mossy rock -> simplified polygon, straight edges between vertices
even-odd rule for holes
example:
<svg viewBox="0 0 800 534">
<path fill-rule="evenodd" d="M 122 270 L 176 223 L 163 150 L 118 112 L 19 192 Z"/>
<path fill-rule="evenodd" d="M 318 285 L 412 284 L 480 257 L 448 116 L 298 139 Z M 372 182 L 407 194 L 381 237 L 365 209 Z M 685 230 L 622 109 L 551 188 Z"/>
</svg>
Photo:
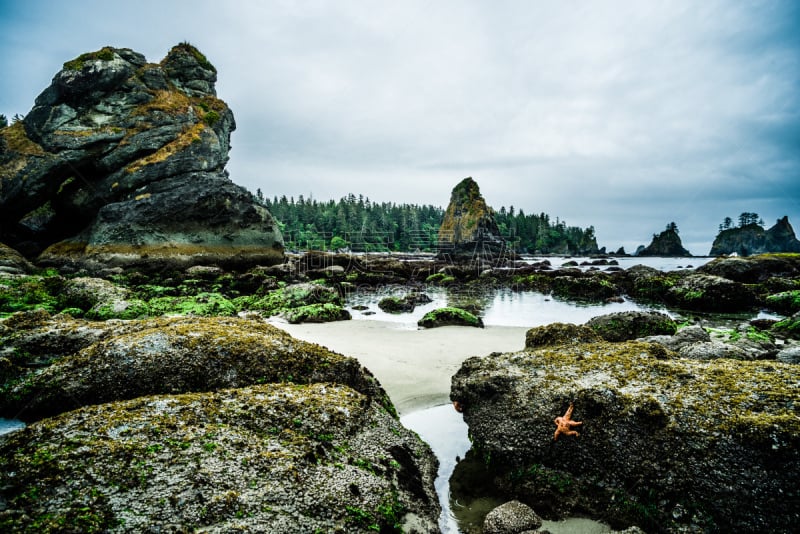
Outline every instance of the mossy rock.
<svg viewBox="0 0 800 534">
<path fill-rule="evenodd" d="M 46 276 L 34 275 L 30 276 L 0 277 L 0 319 L 15 313 L 43 309 L 51 313 L 55 313 L 65 306 L 63 294 L 64 279 L 59 276 Z"/>
<path fill-rule="evenodd" d="M 290 309 L 284 312 L 284 316 L 290 324 L 307 323 L 320 323 L 347 320 L 352 318 L 349 312 L 345 309 L 338 305 L 329 303 L 322 304 L 313 304 Z"/>
<path fill-rule="evenodd" d="M 642 265 L 636 265 L 626 270 L 622 277 L 625 282 L 625 288 L 628 294 L 634 298 L 658 302 L 667 302 L 669 290 L 682 278 L 683 274 L 675 271 L 671 272 L 665 272 L 649 267 Z"/>
<path fill-rule="evenodd" d="M 756 298 L 751 289 L 741 283 L 729 280 L 718 276 L 702 274 L 691 274 L 677 281 L 674 286 L 669 289 L 668 296 L 669 301 L 684 309 L 703 311 L 715 311 L 726 312 L 743 311 L 751 309 L 756 304 Z"/>
<path fill-rule="evenodd" d="M 291 285 L 271 291 L 263 296 L 245 296 L 234 299 L 234 303 L 239 310 L 246 310 L 259 311 L 267 315 L 275 315 L 290 309 L 309 305 L 330 303 L 339 306 L 343 304 L 341 297 L 335 289 L 318 284 L 308 283 Z"/>
<path fill-rule="evenodd" d="M 88 319 L 105 321 L 111 319 L 138 319 L 146 317 L 150 315 L 150 309 L 146 302 L 135 299 L 129 300 L 117 300 L 112 302 L 95 305 L 92 309 L 85 313 L 85 317 Z"/>
<path fill-rule="evenodd" d="M 151 316 L 178 314 L 182 315 L 205 316 L 234 316 L 237 312 L 237 308 L 234 303 L 220 294 L 202 292 L 196 295 L 187 297 L 159 297 L 152 299 L 148 303 Z"/>
<path fill-rule="evenodd" d="M 200 318 L 172 317 L 119 324 L 119 334 L 107 333 L 104 339 L 80 350 L 77 354 L 60 358 L 40 372 L 26 375 L 20 381 L 4 386 L 0 400 L 0 414 L 30 421 L 86 405 L 102 403 L 154 394 L 210 391 L 219 389 L 274 382 L 291 382 L 299 384 L 334 382 L 347 385 L 382 404 L 391 413 L 395 413 L 394 407 L 375 378 L 355 360 L 330 351 L 318 345 L 295 339 L 288 334 L 259 320 L 219 317 Z"/>
<path fill-rule="evenodd" d="M 4 504 L 0 525 L 2 532 L 342 532 L 399 531 L 414 525 L 426 533 L 435 531 L 440 509 L 433 484 L 438 463 L 426 444 L 378 405 L 349 387 L 335 384 L 267 384 L 215 392 L 151 396 L 81 408 L 31 425 L 0 440 L 0 499 Z"/>
<path fill-rule="evenodd" d="M 800 418 L 797 409 L 800 366 L 770 361 L 664 359 L 664 348 L 648 342 L 627 341 L 543 346 L 523 351 L 468 358 L 453 378 L 450 398 L 461 405 L 474 451 L 488 468 L 484 477 L 496 492 L 539 504 L 542 511 L 560 518 L 590 508 L 620 529 L 636 524 L 649 532 L 684 532 L 704 523 L 708 532 L 789 532 L 797 514 L 797 494 L 775 500 L 779 488 L 795 488 L 800 472 Z M 554 418 L 563 414 L 573 404 L 572 420 L 582 422 L 577 435 L 554 438 Z M 749 473 L 743 484 L 742 473 Z"/>
<path fill-rule="evenodd" d="M 482 319 L 463 309 L 451 307 L 446 307 L 433 310 L 425 314 L 418 322 L 418 326 L 426 328 L 430 328 L 453 325 L 454 326 L 467 326 L 484 328 Z"/>
<path fill-rule="evenodd" d="M 448 286 L 457 283 L 456 277 L 443 273 L 436 273 L 427 277 L 425 281 L 426 283 L 438 286 Z"/>
<path fill-rule="evenodd" d="M 551 281 L 550 288 L 554 296 L 584 300 L 599 301 L 605 300 L 617 294 L 618 290 L 608 277 L 602 276 L 556 276 Z"/>
<path fill-rule="evenodd" d="M 800 311 L 800 290 L 791 290 L 771 295 L 766 298 L 766 304 L 772 309 L 779 313 L 790 315 L 799 311 Z"/>
<path fill-rule="evenodd" d="M 415 301 L 412 299 L 408 299 L 404 297 L 397 297 L 391 296 L 382 298 L 378 303 L 378 307 L 383 311 L 389 313 L 405 313 L 413 311 L 416 305 Z"/>
<path fill-rule="evenodd" d="M 604 340 L 616 342 L 658 335 L 674 335 L 677 331 L 677 324 L 668 315 L 657 312 L 643 312 L 633 311 L 631 312 L 620 312 L 594 317 L 587 322 L 586 326 L 592 329 Z"/>
<path fill-rule="evenodd" d="M 602 338 L 592 329 L 587 326 L 561 323 L 553 323 L 548 325 L 531 328 L 526 333 L 526 340 L 525 344 L 526 348 L 531 348 L 556 345 L 588 343 L 600 341 Z"/>
<path fill-rule="evenodd" d="M 390 313 L 399 313 L 410 312 L 414 310 L 417 304 L 423 304 L 432 302 L 432 299 L 424 293 L 416 292 L 412 292 L 400 297 L 392 296 L 381 299 L 378 304 L 379 308 L 385 312 Z"/>
<path fill-rule="evenodd" d="M 799 312 L 773 325 L 772 331 L 776 336 L 793 338 L 794 339 L 800 339 L 800 312 Z"/>
</svg>

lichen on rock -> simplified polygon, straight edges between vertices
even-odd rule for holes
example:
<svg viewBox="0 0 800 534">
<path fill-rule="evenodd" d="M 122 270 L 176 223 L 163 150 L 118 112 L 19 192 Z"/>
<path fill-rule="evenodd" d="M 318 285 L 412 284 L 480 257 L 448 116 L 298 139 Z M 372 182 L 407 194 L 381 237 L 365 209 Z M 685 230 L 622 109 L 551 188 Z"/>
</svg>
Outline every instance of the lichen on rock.
<svg viewBox="0 0 800 534">
<path fill-rule="evenodd" d="M 216 70 L 196 48 L 185 42 L 173 48 L 160 64 L 149 64 L 142 55 L 130 49 L 107 47 L 70 60 L 35 101 L 33 109 L 19 122 L 0 131 L 0 239 L 10 245 L 24 245 L 23 253 L 31 258 L 42 252 L 40 264 L 54 266 L 70 265 L 96 270 L 109 265 L 132 265 L 156 268 L 214 263 L 237 265 L 274 264 L 283 260 L 282 236 L 275 220 L 245 189 L 232 183 L 225 170 L 235 120 L 229 107 L 215 95 Z"/>
<path fill-rule="evenodd" d="M 561 516 L 581 510 L 606 518 L 617 529 L 635 524 L 647 531 L 684 531 L 693 528 L 709 531 L 787 531 L 798 519 L 800 496 L 795 482 L 800 473 L 800 415 L 798 411 L 800 368 L 774 361 L 694 360 L 665 357 L 663 348 L 647 342 L 624 341 L 551 346 L 466 360 L 452 381 L 451 399 L 461 405 L 472 441 L 472 456 L 486 461 L 494 490 L 509 498 L 519 499 L 546 517 Z M 553 422 L 572 403 L 575 407 L 573 418 L 582 422 L 580 436 L 553 440 Z"/>
<path fill-rule="evenodd" d="M 74 354 L 52 359 L 44 369 L 34 373 L 20 374 L 20 378 L 4 384 L 0 401 L 0 413 L 28 420 L 35 420 L 82 406 L 163 393 L 199 392 L 273 382 L 290 382 L 299 384 L 333 382 L 347 385 L 376 401 L 392 414 L 396 413 L 391 401 L 373 375 L 355 360 L 330 351 L 318 345 L 295 339 L 281 330 L 257 320 L 221 317 L 199 318 L 174 317 L 111 324 L 94 344 L 80 348 Z"/>
<path fill-rule="evenodd" d="M 4 504 L 0 517 L 0 529 L 6 532 L 81 531 L 139 532 L 149 530 L 222 532 L 379 531 L 437 532 L 439 509 L 433 485 L 437 462 L 427 445 L 369 398 L 341 384 L 268 384 L 216 392 L 153 396 L 86 407 L 32 425 L 0 440 L 0 498 Z"/>
</svg>

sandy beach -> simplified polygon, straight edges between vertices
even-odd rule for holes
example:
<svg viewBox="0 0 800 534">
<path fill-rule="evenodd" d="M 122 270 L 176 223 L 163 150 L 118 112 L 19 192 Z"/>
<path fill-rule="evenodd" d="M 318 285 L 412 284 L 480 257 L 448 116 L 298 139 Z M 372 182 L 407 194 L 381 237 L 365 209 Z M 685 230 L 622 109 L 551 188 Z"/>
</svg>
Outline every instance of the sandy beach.
<svg viewBox="0 0 800 534">
<path fill-rule="evenodd" d="M 299 339 L 317 343 L 342 354 L 356 358 L 376 376 L 389 395 L 401 415 L 425 408 L 449 402 L 450 380 L 465 359 L 471 356 L 484 356 L 494 352 L 506 352 L 524 349 L 526 327 L 489 326 L 484 329 L 454 326 L 417 330 L 392 322 L 357 320 L 317 324 L 289 324 L 284 321 L 275 320 L 270 322 Z"/>
</svg>

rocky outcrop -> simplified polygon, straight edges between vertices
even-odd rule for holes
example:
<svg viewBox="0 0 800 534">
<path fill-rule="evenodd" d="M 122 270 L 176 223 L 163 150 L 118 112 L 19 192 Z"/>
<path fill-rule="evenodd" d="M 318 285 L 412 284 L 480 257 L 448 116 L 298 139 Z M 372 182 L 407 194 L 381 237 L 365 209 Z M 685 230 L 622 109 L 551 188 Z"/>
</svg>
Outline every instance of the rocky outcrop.
<svg viewBox="0 0 800 534">
<path fill-rule="evenodd" d="M 220 263 L 229 265 L 274 264 L 283 259 L 282 237 L 274 219 L 246 190 L 230 181 L 224 168 L 230 147 L 230 135 L 235 126 L 232 111 L 215 95 L 216 70 L 196 48 L 185 43 L 174 47 L 160 64 L 151 64 L 133 50 L 107 47 L 67 62 L 22 121 L 0 131 L 0 239 L 29 256 L 43 252 L 39 260 L 45 265 L 97 268 L 112 265 L 134 265 L 140 268 L 184 267 L 196 264 Z"/>
<path fill-rule="evenodd" d="M 762 331 L 746 323 L 735 329 L 707 328 L 695 325 L 682 328 L 674 335 L 660 335 L 644 337 L 642 340 L 660 344 L 672 351 L 682 358 L 701 360 L 709 360 L 723 358 L 741 360 L 759 360 L 774 359 L 780 351 L 773 336 L 767 331 Z"/>
<path fill-rule="evenodd" d="M 669 227 L 658 235 L 654 235 L 652 242 L 648 246 L 641 250 L 637 250 L 636 256 L 655 256 L 678 257 L 688 257 L 693 255 L 688 250 L 684 249 L 676 228 Z"/>
<path fill-rule="evenodd" d="M 704 311 L 715 311 L 726 312 L 747 310 L 755 305 L 756 299 L 752 291 L 743 284 L 718 276 L 703 274 L 691 274 L 680 279 L 668 292 L 669 300 L 684 309 Z"/>
<path fill-rule="evenodd" d="M 0 274 L 20 274 L 29 273 L 34 270 L 34 266 L 29 262 L 17 251 L 1 243 L 0 244 Z"/>
<path fill-rule="evenodd" d="M 552 323 L 547 325 L 531 328 L 526 333 L 525 348 L 534 348 L 548 346 L 555 346 L 567 344 L 577 344 L 601 341 L 602 338 L 591 328 L 587 326 L 561 323 Z"/>
<path fill-rule="evenodd" d="M 379 308 L 383 311 L 389 313 L 404 313 L 413 311 L 418 304 L 424 304 L 432 302 L 432 299 L 423 293 L 413 292 L 407 294 L 402 297 L 392 296 L 382 298 L 378 303 Z"/>
<path fill-rule="evenodd" d="M 800 493 L 795 482 L 800 474 L 800 416 L 796 408 L 800 373 L 797 365 L 757 361 L 664 359 L 664 349 L 648 343 L 629 341 L 620 343 L 592 343 L 539 348 L 466 360 L 452 381 L 451 399 L 460 403 L 472 442 L 470 455 L 489 467 L 485 479 L 506 499 L 518 499 L 549 519 L 579 512 L 608 520 L 615 529 L 636 524 L 648 532 L 790 532 L 800 519 Z M 578 435 L 553 440 L 554 418 L 562 415 L 574 403 L 572 420 L 582 422 Z"/>
<path fill-rule="evenodd" d="M 347 385 L 374 400 L 394 414 L 394 409 L 386 394 L 371 374 L 356 361 L 314 344 L 294 339 L 283 331 L 257 320 L 219 317 L 199 318 L 175 317 L 108 325 L 103 340 L 82 348 L 74 355 L 62 355 L 45 368 L 32 373 L 30 367 L 21 367 L 13 380 L 6 384 L 0 402 L 0 413 L 27 420 L 34 420 L 79 407 L 154 394 L 196 392 L 246 386 L 259 383 L 288 381 L 298 384 L 333 382 Z"/>
<path fill-rule="evenodd" d="M 776 224 L 766 231 L 761 225 L 754 223 L 748 224 L 740 227 L 721 230 L 713 242 L 709 255 L 714 256 L 729 254 L 736 254 L 740 256 L 747 256 L 756 254 L 790 252 L 800 252 L 800 242 L 797 238 L 787 216 L 777 220 Z"/>
<path fill-rule="evenodd" d="M 433 485 L 437 463 L 428 446 L 376 403 L 347 386 L 332 384 L 269 384 L 207 393 L 152 396 L 82 408 L 51 419 L 37 422 L 0 440 L 0 530 L 7 532 L 234 532 L 438 532 L 437 521 L 440 511 Z"/>
<path fill-rule="evenodd" d="M 746 284 L 752 284 L 766 282 L 773 278 L 800 279 L 800 254 L 765 254 L 747 257 L 723 257 L 717 258 L 697 269 L 698 273 L 713 275 Z"/>
<path fill-rule="evenodd" d="M 505 250 L 505 244 L 495 220 L 493 211 L 487 205 L 480 192 L 479 185 L 470 177 L 463 179 L 454 189 L 438 234 L 439 255 L 458 260 L 491 259 L 503 254 Z"/>
<path fill-rule="evenodd" d="M 586 326 L 604 340 L 614 342 L 637 339 L 642 337 L 656 335 L 673 335 L 677 329 L 676 324 L 672 318 L 665 314 L 657 312 L 628 311 L 630 312 L 618 312 L 594 317 L 587 321 Z"/>
</svg>

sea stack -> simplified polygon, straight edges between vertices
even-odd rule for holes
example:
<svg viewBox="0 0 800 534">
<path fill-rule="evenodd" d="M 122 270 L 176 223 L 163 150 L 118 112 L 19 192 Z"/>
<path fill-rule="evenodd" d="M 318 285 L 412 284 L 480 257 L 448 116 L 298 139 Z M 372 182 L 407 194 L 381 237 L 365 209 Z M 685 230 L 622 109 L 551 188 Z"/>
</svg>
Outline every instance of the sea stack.
<svg viewBox="0 0 800 534">
<path fill-rule="evenodd" d="M 143 55 L 130 49 L 106 47 L 66 62 L 47 88 L 37 97 L 33 109 L 21 120 L 0 131 L 0 240 L 31 258 L 39 256 L 39 264 L 95 269 L 111 265 L 146 267 L 170 266 L 181 267 L 196 264 L 274 264 L 283 260 L 283 240 L 276 222 L 248 191 L 230 181 L 226 169 L 231 133 L 236 128 L 232 111 L 215 93 L 216 69 L 194 46 L 184 42 L 172 48 L 159 64 L 148 63 Z"/>
<path fill-rule="evenodd" d="M 743 256 L 766 253 L 800 252 L 800 241 L 797 239 L 787 215 L 777 220 L 776 224 L 767 230 L 757 223 L 751 223 L 736 228 L 722 229 L 713 242 L 709 255 L 714 256 L 725 255 L 734 253 Z"/>
<path fill-rule="evenodd" d="M 500 234 L 492 209 L 488 207 L 480 192 L 479 185 L 470 176 L 461 181 L 452 191 L 451 198 L 438 234 L 439 256 L 457 261 L 488 260 L 499 257 L 505 252 L 505 243 Z"/>
<path fill-rule="evenodd" d="M 641 250 L 637 250 L 637 255 L 642 256 L 684 257 L 692 257 L 691 253 L 683 247 L 675 223 L 669 223 L 666 229 L 658 235 L 654 234 L 653 239 L 649 246 Z"/>
</svg>

